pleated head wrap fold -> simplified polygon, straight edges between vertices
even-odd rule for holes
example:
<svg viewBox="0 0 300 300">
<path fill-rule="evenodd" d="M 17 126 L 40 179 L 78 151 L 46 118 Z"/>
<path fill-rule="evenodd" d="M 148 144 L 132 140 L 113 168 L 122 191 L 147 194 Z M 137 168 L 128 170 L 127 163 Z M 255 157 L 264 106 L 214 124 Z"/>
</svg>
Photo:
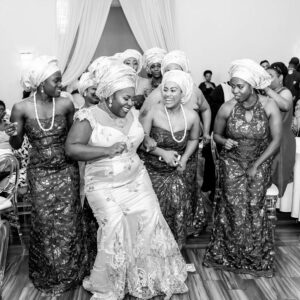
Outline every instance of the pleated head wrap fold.
<svg viewBox="0 0 300 300">
<path fill-rule="evenodd" d="M 161 64 L 165 55 L 166 55 L 167 51 L 161 48 L 155 47 L 153 48 L 151 48 L 145 51 L 143 57 L 144 63 L 143 63 L 145 70 L 146 68 L 147 73 L 150 73 L 150 69 L 151 65 L 158 63 L 160 63 Z"/>
<path fill-rule="evenodd" d="M 137 61 L 138 65 L 137 74 L 141 71 L 143 65 L 142 62 L 142 56 L 140 52 L 134 49 L 128 49 L 123 52 L 119 53 L 117 53 L 113 56 L 118 58 L 124 63 L 125 60 L 129 58 L 135 58 Z"/>
<path fill-rule="evenodd" d="M 231 63 L 231 66 L 229 72 L 230 78 L 236 77 L 241 79 L 245 81 L 250 84 L 253 88 L 259 89 L 263 89 L 269 86 L 272 80 L 271 77 L 265 69 L 261 67 L 258 63 L 250 59 L 239 59 L 241 60 L 236 60 Z"/>
<path fill-rule="evenodd" d="M 37 90 L 38 86 L 48 78 L 56 72 L 60 70 L 58 66 L 58 62 L 56 58 L 51 56 L 43 55 L 38 57 L 37 57 L 31 61 L 27 68 L 23 70 L 21 78 L 21 85 L 25 91 L 33 91 Z"/>
<path fill-rule="evenodd" d="M 163 59 L 162 64 L 161 70 L 162 74 L 164 74 L 166 69 L 169 64 L 176 64 L 180 66 L 182 70 L 182 71 L 187 72 L 189 73 L 190 71 L 189 61 L 186 55 L 183 51 L 179 50 L 173 50 L 166 54 Z"/>
<path fill-rule="evenodd" d="M 88 68 L 88 72 L 89 71 L 91 75 L 96 81 L 98 83 L 99 78 L 101 77 L 102 71 L 101 69 L 106 67 L 110 64 L 112 63 L 116 63 L 121 64 L 122 62 L 119 57 L 113 56 L 102 56 L 100 57 L 99 57 L 92 62 Z"/>
<path fill-rule="evenodd" d="M 171 70 L 164 74 L 162 81 L 161 87 L 163 92 L 164 87 L 167 82 L 173 82 L 177 84 L 180 88 L 182 92 L 182 96 L 181 103 L 184 104 L 190 100 L 192 95 L 193 89 L 193 82 L 192 78 L 190 74 L 180 70 Z"/>
<path fill-rule="evenodd" d="M 108 60 L 106 64 L 102 63 L 101 69 L 98 70 L 96 79 L 98 83 L 96 94 L 100 99 L 106 99 L 112 95 L 116 92 L 125 88 L 131 87 L 135 88 L 136 84 L 137 75 L 135 71 L 130 67 L 122 63 L 118 63 L 109 61 Z"/>
<path fill-rule="evenodd" d="M 78 83 L 78 89 L 79 93 L 83 96 L 85 91 L 90 87 L 95 86 L 97 85 L 96 81 L 93 75 L 89 72 L 86 72 L 82 74 Z"/>
</svg>

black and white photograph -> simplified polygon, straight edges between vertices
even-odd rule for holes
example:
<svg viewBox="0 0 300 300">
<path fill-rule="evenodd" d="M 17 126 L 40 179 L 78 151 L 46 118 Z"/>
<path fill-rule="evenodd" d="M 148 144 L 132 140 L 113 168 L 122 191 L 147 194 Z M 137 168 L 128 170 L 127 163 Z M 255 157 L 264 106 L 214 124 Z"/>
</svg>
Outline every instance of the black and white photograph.
<svg viewBox="0 0 300 300">
<path fill-rule="evenodd" d="M 0 285 L 0 300 L 300 300 L 300 0 L 0 0 Z"/>
</svg>

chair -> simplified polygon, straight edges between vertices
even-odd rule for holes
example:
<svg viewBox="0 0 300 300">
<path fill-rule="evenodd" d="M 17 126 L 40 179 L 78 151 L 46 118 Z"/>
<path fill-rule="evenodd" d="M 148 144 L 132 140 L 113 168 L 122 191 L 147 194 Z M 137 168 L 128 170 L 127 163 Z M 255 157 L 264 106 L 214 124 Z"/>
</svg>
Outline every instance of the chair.
<svg viewBox="0 0 300 300">
<path fill-rule="evenodd" d="M 25 253 L 25 246 L 20 228 L 20 224 L 19 220 L 17 202 L 17 192 L 19 177 L 19 165 L 17 160 L 13 154 L 4 154 L 0 156 L 0 223 L 0 291 L 1 291 L 5 269 L 10 227 L 16 227 L 21 244 L 23 249 L 23 253 Z"/>
</svg>

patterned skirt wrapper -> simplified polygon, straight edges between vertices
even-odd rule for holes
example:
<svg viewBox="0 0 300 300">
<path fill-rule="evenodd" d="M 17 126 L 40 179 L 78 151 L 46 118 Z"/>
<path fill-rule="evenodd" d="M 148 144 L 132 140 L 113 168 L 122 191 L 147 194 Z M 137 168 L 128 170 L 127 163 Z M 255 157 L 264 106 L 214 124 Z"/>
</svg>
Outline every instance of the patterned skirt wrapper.
<svg viewBox="0 0 300 300">
<path fill-rule="evenodd" d="M 265 194 L 270 184 L 271 162 L 267 161 L 260 166 L 254 179 L 252 180 L 245 174 L 250 164 L 244 161 L 238 161 L 233 157 L 224 157 L 220 158 L 220 166 L 221 194 L 216 208 L 215 221 L 212 232 L 211 239 L 204 258 L 204 265 L 238 273 L 246 273 L 257 276 L 262 276 L 271 277 L 274 272 L 274 244 L 272 236 L 272 225 L 270 220 L 268 220 L 265 204 Z"/>
<path fill-rule="evenodd" d="M 88 272 L 88 263 L 89 257 L 87 256 L 86 241 L 83 228 L 84 222 L 79 196 L 79 177 L 78 168 L 72 165 L 68 165 L 62 169 L 28 168 L 28 180 L 30 196 L 30 200 L 32 204 L 32 224 L 30 236 L 29 263 L 29 276 L 36 288 L 46 294 L 53 295 L 58 295 L 77 286 Z"/>
<path fill-rule="evenodd" d="M 206 224 L 206 219 L 203 200 L 201 192 L 196 181 L 197 163 L 197 157 L 195 152 L 191 157 L 187 163 L 186 169 L 184 173 L 180 173 L 174 168 L 170 167 L 163 162 L 159 161 L 157 156 L 149 154 L 140 154 L 145 163 L 145 165 L 150 176 L 154 190 L 158 198 L 162 213 L 172 231 L 173 234 L 180 248 L 185 245 L 187 235 L 201 232 Z"/>
</svg>

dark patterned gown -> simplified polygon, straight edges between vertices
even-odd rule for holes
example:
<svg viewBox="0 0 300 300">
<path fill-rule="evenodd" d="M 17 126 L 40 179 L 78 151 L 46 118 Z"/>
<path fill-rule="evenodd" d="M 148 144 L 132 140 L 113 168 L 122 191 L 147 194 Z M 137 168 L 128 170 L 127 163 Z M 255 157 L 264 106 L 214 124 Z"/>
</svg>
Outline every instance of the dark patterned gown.
<svg viewBox="0 0 300 300">
<path fill-rule="evenodd" d="M 214 224 L 210 241 L 204 259 L 204 265 L 238 273 L 247 273 L 258 276 L 273 276 L 274 248 L 270 221 L 268 221 L 265 205 L 265 196 L 267 189 L 270 185 L 272 159 L 267 160 L 259 166 L 255 177 L 252 181 L 246 174 L 247 169 L 257 160 L 266 149 L 270 141 L 270 131 L 267 117 L 260 101 L 258 101 L 253 108 L 253 118 L 249 123 L 245 117 L 245 109 L 237 102 L 227 122 L 226 137 L 238 141 L 238 146 L 230 150 L 223 149 L 220 154 L 220 174 L 221 196 L 217 204 Z"/>
<path fill-rule="evenodd" d="M 47 294 L 56 295 L 75 287 L 86 274 L 86 257 L 84 249 L 83 222 L 79 194 L 79 178 L 78 165 L 65 157 L 64 145 L 68 131 L 66 116 L 56 114 L 53 129 L 49 131 L 41 130 L 36 119 L 27 119 L 25 125 L 25 131 L 32 147 L 29 152 L 29 163 L 27 169 L 29 192 L 29 198 L 32 204 L 32 226 L 30 236 L 29 263 L 29 276 L 36 288 Z M 39 120 L 44 128 L 49 128 L 51 124 L 51 118 Z"/>
<path fill-rule="evenodd" d="M 201 221 L 204 216 L 204 209 L 202 199 L 198 196 L 196 183 L 197 151 L 188 160 L 185 172 L 181 174 L 174 167 L 168 166 L 165 162 L 159 161 L 158 157 L 141 151 L 140 155 L 144 162 L 151 179 L 152 184 L 159 201 L 161 210 L 180 248 L 185 244 L 186 237 L 188 233 L 188 226 L 193 226 L 195 230 L 202 225 Z M 181 156 L 184 152 L 189 138 L 189 131 L 187 131 L 186 138 L 180 144 L 173 140 L 171 133 L 167 130 L 157 127 L 152 127 L 150 135 L 157 143 L 157 147 L 167 150 L 172 150 L 177 151 Z M 175 137 L 179 140 L 183 137 L 183 130 L 174 133 Z"/>
</svg>

